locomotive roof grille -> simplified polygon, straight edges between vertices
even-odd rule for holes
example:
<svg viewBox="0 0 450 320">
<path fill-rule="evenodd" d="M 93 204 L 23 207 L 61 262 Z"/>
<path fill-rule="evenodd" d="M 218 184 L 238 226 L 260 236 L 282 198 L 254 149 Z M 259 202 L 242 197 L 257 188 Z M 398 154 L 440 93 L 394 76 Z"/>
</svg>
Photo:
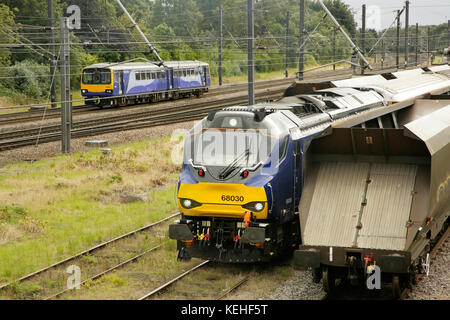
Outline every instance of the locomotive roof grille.
<svg viewBox="0 0 450 320">
<path fill-rule="evenodd" d="M 264 120 L 265 116 L 274 112 L 275 112 L 275 108 L 269 106 L 265 107 L 256 108 L 249 106 L 236 106 L 232 107 L 227 107 L 222 109 L 222 111 L 226 111 L 245 112 L 250 112 L 254 113 L 254 119 L 256 122 L 260 122 Z M 214 112 L 210 112 L 208 115 L 208 121 L 212 121 L 213 120 L 216 113 L 215 110 Z"/>
</svg>

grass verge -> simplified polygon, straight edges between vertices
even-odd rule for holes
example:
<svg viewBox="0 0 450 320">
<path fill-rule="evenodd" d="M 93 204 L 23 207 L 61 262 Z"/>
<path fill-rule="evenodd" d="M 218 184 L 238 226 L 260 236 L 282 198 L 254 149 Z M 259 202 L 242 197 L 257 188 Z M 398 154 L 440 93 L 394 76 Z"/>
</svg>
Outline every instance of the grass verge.
<svg viewBox="0 0 450 320">
<path fill-rule="evenodd" d="M 174 198 L 179 167 L 171 163 L 170 155 L 174 144 L 166 137 L 158 139 L 136 142 L 113 148 L 111 154 L 104 155 L 98 149 L 85 153 L 77 153 L 40 160 L 33 163 L 21 163 L 9 165 L 0 170 L 0 283 L 8 282 L 23 275 L 48 265 L 96 244 L 163 218 L 176 209 Z"/>
</svg>

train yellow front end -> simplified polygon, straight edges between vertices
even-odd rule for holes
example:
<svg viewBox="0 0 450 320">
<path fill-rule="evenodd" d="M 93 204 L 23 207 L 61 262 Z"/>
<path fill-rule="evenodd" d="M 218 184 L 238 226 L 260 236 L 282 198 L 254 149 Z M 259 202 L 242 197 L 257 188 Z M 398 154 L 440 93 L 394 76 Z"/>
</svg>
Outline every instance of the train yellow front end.
<svg viewBox="0 0 450 320">
<path fill-rule="evenodd" d="M 266 193 L 263 187 L 249 187 L 244 184 L 228 183 L 206 183 L 186 184 L 181 185 L 178 194 L 178 205 L 181 213 L 188 216 L 199 217 L 211 217 L 228 218 L 243 219 L 246 212 L 251 211 L 255 219 L 267 219 L 268 210 Z"/>
</svg>

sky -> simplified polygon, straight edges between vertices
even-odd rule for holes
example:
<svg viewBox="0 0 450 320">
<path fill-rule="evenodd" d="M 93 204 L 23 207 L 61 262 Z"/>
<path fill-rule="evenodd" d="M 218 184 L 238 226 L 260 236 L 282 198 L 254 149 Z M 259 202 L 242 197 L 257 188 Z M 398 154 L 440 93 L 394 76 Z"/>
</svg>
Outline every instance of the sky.
<svg viewBox="0 0 450 320">
<path fill-rule="evenodd" d="M 390 26 L 390 25 L 394 20 L 395 14 L 393 11 L 400 9 L 405 5 L 405 0 L 342 0 L 345 3 L 351 6 L 356 15 L 356 20 L 359 27 L 361 24 L 362 5 L 366 3 L 366 28 L 373 28 L 380 30 Z M 450 0 L 410 0 L 410 18 L 409 16 L 410 25 L 415 25 L 417 22 L 420 25 L 431 25 L 445 23 L 450 19 Z M 403 27 L 404 25 L 404 14 L 402 14 L 401 21 Z"/>
</svg>

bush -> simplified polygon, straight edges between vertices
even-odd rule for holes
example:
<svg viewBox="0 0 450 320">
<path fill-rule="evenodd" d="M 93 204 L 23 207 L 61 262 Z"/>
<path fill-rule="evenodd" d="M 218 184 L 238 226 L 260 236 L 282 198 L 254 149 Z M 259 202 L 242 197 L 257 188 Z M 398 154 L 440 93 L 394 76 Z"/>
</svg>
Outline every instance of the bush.
<svg viewBox="0 0 450 320">
<path fill-rule="evenodd" d="M 12 90 L 19 93 L 36 99 L 43 98 L 47 98 L 49 94 L 51 77 L 49 77 L 48 70 L 48 66 L 36 63 L 29 60 L 25 60 L 15 64 L 5 76 L 9 77 L 9 79 L 2 79 L 0 86 L 5 88 L 7 90 Z"/>
</svg>

